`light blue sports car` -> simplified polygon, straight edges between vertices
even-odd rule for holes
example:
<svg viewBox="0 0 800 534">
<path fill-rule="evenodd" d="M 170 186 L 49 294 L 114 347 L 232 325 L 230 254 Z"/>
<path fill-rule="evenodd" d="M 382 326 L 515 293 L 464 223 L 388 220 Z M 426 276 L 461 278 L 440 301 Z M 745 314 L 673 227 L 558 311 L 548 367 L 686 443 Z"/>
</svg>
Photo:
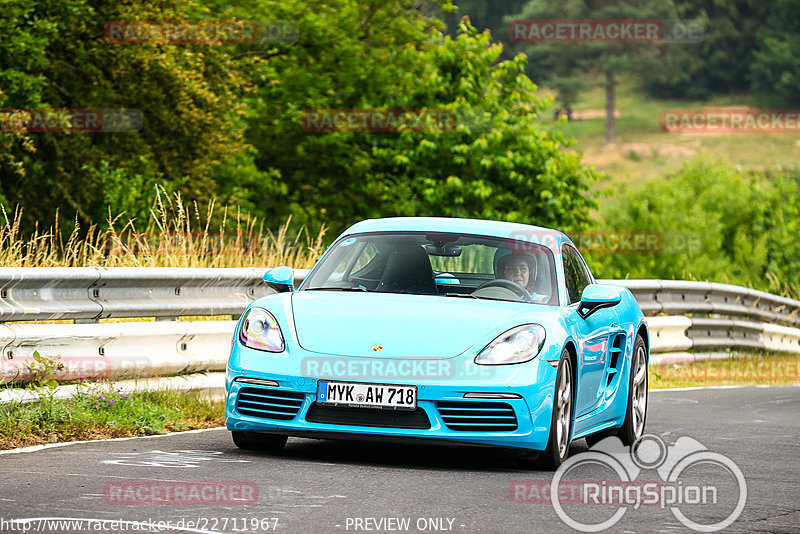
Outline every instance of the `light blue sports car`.
<svg viewBox="0 0 800 534">
<path fill-rule="evenodd" d="M 647 412 L 649 340 L 647 323 L 636 301 L 626 288 L 597 283 L 574 244 L 560 231 L 513 223 L 449 218 L 391 218 L 358 222 L 338 237 L 295 291 L 293 269 L 283 266 L 267 271 L 265 281 L 279 293 L 255 300 L 239 320 L 227 368 L 226 424 L 239 448 L 280 451 L 289 436 L 394 440 L 417 439 L 462 444 L 487 445 L 524 450 L 552 469 L 566 459 L 571 441 L 585 436 L 590 442 L 614 433 L 629 445 L 643 434 Z"/>
</svg>

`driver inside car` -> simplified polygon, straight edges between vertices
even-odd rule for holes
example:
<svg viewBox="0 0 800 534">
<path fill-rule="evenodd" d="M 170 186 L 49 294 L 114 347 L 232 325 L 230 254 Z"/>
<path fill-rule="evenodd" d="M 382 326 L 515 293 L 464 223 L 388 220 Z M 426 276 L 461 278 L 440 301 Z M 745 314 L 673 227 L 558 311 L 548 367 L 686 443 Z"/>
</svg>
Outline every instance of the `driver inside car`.
<svg viewBox="0 0 800 534">
<path fill-rule="evenodd" d="M 530 254 L 513 253 L 509 251 L 497 260 L 496 275 L 499 278 L 509 280 L 518 284 L 524 288 L 529 292 L 534 303 L 544 303 L 547 299 L 547 295 L 538 294 L 533 287 L 536 278 L 537 266 L 536 260 Z"/>
</svg>

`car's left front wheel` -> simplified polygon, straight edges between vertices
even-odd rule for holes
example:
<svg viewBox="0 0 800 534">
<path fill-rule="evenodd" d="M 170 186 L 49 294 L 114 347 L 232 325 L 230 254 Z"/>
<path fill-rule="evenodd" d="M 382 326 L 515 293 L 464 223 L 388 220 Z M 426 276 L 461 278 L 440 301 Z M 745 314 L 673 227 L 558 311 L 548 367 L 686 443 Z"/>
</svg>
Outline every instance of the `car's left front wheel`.
<svg viewBox="0 0 800 534">
<path fill-rule="evenodd" d="M 250 432 L 232 431 L 232 438 L 236 446 L 241 449 L 248 450 L 271 452 L 278 452 L 283 449 L 288 439 L 286 435 L 268 434 L 262 434 Z"/>
<path fill-rule="evenodd" d="M 574 392 L 574 375 L 572 371 L 572 364 L 568 350 L 564 348 L 559 362 L 554 393 L 553 411 L 547 448 L 542 454 L 540 458 L 542 466 L 548 469 L 556 469 L 565 461 L 568 455 L 572 434 L 572 427 Z"/>
</svg>

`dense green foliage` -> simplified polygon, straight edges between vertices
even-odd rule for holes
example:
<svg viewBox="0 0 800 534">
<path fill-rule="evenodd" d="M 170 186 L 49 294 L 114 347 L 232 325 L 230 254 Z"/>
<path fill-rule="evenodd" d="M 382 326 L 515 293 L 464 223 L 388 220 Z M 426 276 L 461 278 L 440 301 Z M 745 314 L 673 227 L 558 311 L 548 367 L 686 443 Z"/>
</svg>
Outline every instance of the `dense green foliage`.
<svg viewBox="0 0 800 534">
<path fill-rule="evenodd" d="M 599 278 L 642 278 L 693 279 L 726 282 L 749 286 L 764 290 L 797 292 L 800 287 L 800 274 L 796 267 L 800 262 L 800 246 L 796 237 L 800 231 L 800 198 L 797 194 L 800 183 L 800 176 L 780 175 L 767 178 L 761 174 L 739 171 L 728 165 L 699 160 L 674 175 L 620 195 L 606 212 L 605 223 L 612 230 L 643 230 L 660 232 L 664 239 L 664 250 L 657 254 L 594 254 L 589 260 Z"/>
<path fill-rule="evenodd" d="M 288 200 L 295 220 L 311 224 L 323 218 L 332 222 L 391 215 L 429 215 L 466 216 L 580 226 L 586 223 L 592 204 L 587 191 L 594 175 L 581 165 L 577 156 L 563 153 L 566 142 L 559 135 L 546 132 L 534 119 L 547 108 L 524 73 L 525 64 L 522 58 L 497 62 L 501 47 L 491 44 L 488 34 L 478 34 L 466 24 L 455 40 L 435 32 L 423 51 L 409 47 L 376 49 L 367 42 L 347 43 L 356 49 L 346 57 L 371 58 L 358 64 L 343 64 L 340 72 L 308 73 L 285 64 L 301 60 L 313 65 L 326 65 L 329 46 L 319 46 L 323 57 L 278 59 L 269 65 L 281 83 L 262 92 L 263 109 L 276 119 L 269 126 L 254 120 L 248 137 L 259 152 L 259 164 L 279 169 L 287 192 L 286 198 L 261 200 L 266 210 Z M 356 132 L 306 133 L 298 126 L 298 110 L 321 108 L 410 108 L 447 109 L 456 117 L 455 130 L 433 133 L 374 133 Z M 301 84 L 324 92 L 323 99 L 301 89 Z M 357 80 L 341 79 L 349 72 L 357 73 Z M 344 31 L 330 36 L 340 42 Z M 395 66 L 398 61 L 406 65 L 401 72 Z"/>
<path fill-rule="evenodd" d="M 157 182 L 169 189 L 191 191 L 191 198 L 206 200 L 216 193 L 211 170 L 245 149 L 237 119 L 242 107 L 240 97 L 244 81 L 238 64 L 231 62 L 224 48 L 216 46 L 171 46 L 152 43 L 132 44 L 107 43 L 103 34 L 104 23 L 115 20 L 166 20 L 183 18 L 183 4 L 176 1 L 123 3 L 94 0 L 11 0 L 4 2 L 0 25 L 6 30 L 0 48 L 0 109 L 44 108 L 59 109 L 133 108 L 141 110 L 145 122 L 140 133 L 70 132 L 3 133 L 0 179 L 3 194 L 8 203 L 24 205 L 27 227 L 40 220 L 51 220 L 56 207 L 69 218 L 77 214 L 82 221 L 102 220 L 109 212 L 128 210 L 134 215 L 146 213 Z"/>
<path fill-rule="evenodd" d="M 0 180 L 6 204 L 24 204 L 28 229 L 39 220 L 50 220 L 57 206 L 68 219 L 77 214 L 82 222 L 103 220 L 109 212 L 146 218 L 156 184 L 200 202 L 213 198 L 244 208 L 275 228 L 288 217 L 314 228 L 325 222 L 334 232 L 363 217 L 395 215 L 458 215 L 575 226 L 585 225 L 593 202 L 588 191 L 594 174 L 561 149 L 569 142 L 533 121 L 547 107 L 524 72 L 524 57 L 498 62 L 502 48 L 464 23 L 457 38 L 444 37 L 442 23 L 428 13 L 450 10 L 448 0 L 431 1 L 427 11 L 408 0 L 336 0 L 323 4 L 254 0 L 233 6 L 223 2 L 181 3 L 174 1 L 117 3 L 108 0 L 10 1 L 0 24 L 12 38 L 0 44 L 0 56 L 12 59 L 0 69 L 2 108 L 140 108 L 145 124 L 139 133 L 80 132 L 3 133 Z M 219 44 L 109 43 L 102 35 L 106 21 L 129 20 L 222 20 L 289 21 L 297 26 L 297 40 L 256 44 Z M 340 109 L 443 109 L 458 115 L 456 129 L 443 132 L 307 132 L 300 126 L 305 110 Z"/>
<path fill-rule="evenodd" d="M 799 0 L 780 0 L 768 5 L 750 0 L 690 0 L 627 2 L 504 0 L 496 2 L 452 0 L 284 0 L 113 1 L 109 0 L 3 0 L 0 16 L 0 110 L 40 108 L 131 108 L 141 110 L 144 121 L 140 132 L 16 132 L 0 127 L 0 204 L 7 210 L 23 205 L 22 230 L 29 231 L 59 210 L 62 221 L 76 219 L 81 226 L 124 211 L 127 217 L 147 219 L 156 188 L 181 193 L 186 204 L 217 199 L 217 207 L 229 204 L 255 215 L 273 230 L 291 216 L 294 225 L 306 224 L 315 236 L 323 223 L 330 228 L 328 237 L 361 218 L 398 215 L 437 215 L 506 219 L 574 230 L 589 227 L 596 202 L 590 188 L 597 174 L 566 148 L 573 144 L 542 120 L 551 110 L 534 83 L 545 81 L 569 104 L 587 83 L 614 83 L 620 73 L 630 73 L 653 94 L 666 97 L 699 96 L 754 88 L 783 108 L 800 100 L 797 51 L 800 46 Z M 765 286 L 800 283 L 792 268 L 800 254 L 791 242 L 798 224 L 797 178 L 780 176 L 766 179 L 706 161 L 613 201 L 616 207 L 600 210 L 607 228 L 703 233 L 701 250 L 648 256 L 612 255 L 594 259 L 603 276 L 693 277 Z M 644 45 L 601 44 L 508 46 L 508 21 L 521 18 L 673 18 L 707 21 L 703 42 L 694 44 Z M 248 44 L 109 43 L 103 36 L 104 24 L 116 20 L 216 20 L 287 21 L 296 26 L 296 39 Z M 301 122 L 306 111 L 334 109 L 442 109 L 457 118 L 453 130 L 429 132 L 304 131 Z"/>
<path fill-rule="evenodd" d="M 659 71 L 661 67 L 661 47 L 652 43 L 612 43 L 590 42 L 572 43 L 556 42 L 552 43 L 517 43 L 514 49 L 526 53 L 531 59 L 530 75 L 536 80 L 540 80 L 558 91 L 558 99 L 569 115 L 581 89 L 594 80 L 606 87 L 606 143 L 615 141 L 614 119 L 616 90 L 620 75 L 645 73 Z M 645 0 L 634 3 L 599 0 L 571 0 L 557 4 L 548 0 L 528 0 L 519 13 L 507 18 L 508 23 L 517 20 L 565 19 L 574 20 L 594 19 L 605 20 L 659 20 L 675 19 L 672 1 L 656 0 Z"/>
<path fill-rule="evenodd" d="M 658 47 L 658 68 L 639 69 L 636 76 L 650 95 L 662 98 L 704 99 L 716 94 L 739 93 L 754 90 L 765 97 L 765 101 L 779 107 L 796 106 L 800 95 L 797 72 L 799 67 L 796 51 L 800 48 L 800 2 L 796 0 L 781 0 L 766 2 L 755 0 L 672 0 L 664 2 L 590 2 L 571 0 L 563 2 L 543 2 L 539 0 L 505 0 L 494 2 L 482 0 L 454 0 L 460 16 L 469 16 L 477 29 L 490 28 L 495 39 L 513 48 L 508 32 L 507 21 L 531 18 L 531 14 L 539 13 L 541 18 L 576 18 L 581 6 L 587 7 L 579 18 L 605 18 L 608 10 L 627 10 L 634 16 L 645 16 L 653 7 L 662 12 L 669 12 L 668 18 L 701 22 L 704 28 L 703 39 L 698 42 L 666 44 Z M 564 53 L 558 54 L 559 62 L 549 55 L 553 46 L 538 45 L 525 48 L 532 55 L 528 71 L 533 81 L 557 88 L 566 98 L 565 105 L 575 98 L 574 91 L 591 80 L 577 75 L 569 76 L 565 72 L 577 72 L 569 65 L 585 56 L 580 47 L 571 47 L 575 55 L 564 62 Z M 448 17 L 449 28 L 455 32 L 455 17 Z"/>
<path fill-rule="evenodd" d="M 780 107 L 797 106 L 800 102 L 800 62 L 797 52 L 800 47 L 800 0 L 778 0 L 767 2 L 756 0 L 674 0 L 680 18 L 686 20 L 699 19 L 705 22 L 704 38 L 700 43 L 666 47 L 662 69 L 650 73 L 643 78 L 645 88 L 654 96 L 674 98 L 704 98 L 714 94 L 737 93 L 753 90 L 759 94 L 765 103 Z"/>
<path fill-rule="evenodd" d="M 768 96 L 770 101 L 777 106 L 800 106 L 800 43 L 800 0 L 780 0 L 772 2 L 765 17 L 765 24 L 759 25 L 757 36 L 758 47 L 754 53 L 754 59 L 750 66 L 750 78 L 753 88 Z"/>
<path fill-rule="evenodd" d="M 675 0 L 677 14 L 681 20 L 700 20 L 704 22 L 703 40 L 699 42 L 666 47 L 662 69 L 650 73 L 643 79 L 645 88 L 654 96 L 677 98 L 706 98 L 714 94 L 738 93 L 749 90 L 751 86 L 748 70 L 754 59 L 754 54 L 757 48 L 757 33 L 765 26 L 767 13 L 771 8 L 770 3 L 757 0 Z"/>
</svg>

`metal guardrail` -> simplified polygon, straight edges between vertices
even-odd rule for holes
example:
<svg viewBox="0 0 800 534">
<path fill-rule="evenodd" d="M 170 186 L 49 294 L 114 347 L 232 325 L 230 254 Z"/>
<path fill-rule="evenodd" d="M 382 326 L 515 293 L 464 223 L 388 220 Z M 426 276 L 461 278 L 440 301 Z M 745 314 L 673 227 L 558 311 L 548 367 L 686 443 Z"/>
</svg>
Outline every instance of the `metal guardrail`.
<svg viewBox="0 0 800 534">
<path fill-rule="evenodd" d="M 96 320 L 104 318 L 164 317 L 238 314 L 254 299 L 273 292 L 263 281 L 264 268 L 103 268 L 87 267 L 83 268 L 0 268 L 0 322 L 68 319 L 73 320 Z M 712 314 L 739 317 L 749 320 L 800 326 L 800 301 L 733 285 L 705 282 L 658 280 L 604 280 L 600 282 L 625 286 L 632 291 L 646 315 Z M 307 275 L 308 270 L 296 270 L 296 285 Z"/>
<path fill-rule="evenodd" d="M 0 324 L 0 382 L 31 380 L 34 350 L 44 355 L 61 355 L 65 379 L 148 377 L 224 369 L 234 328 L 235 321 L 171 321 L 83 324 L 20 324 L 14 322 L 68 320 L 83 323 L 109 318 L 155 317 L 160 319 L 184 316 L 239 315 L 252 300 L 274 292 L 262 281 L 265 269 L 251 268 L 221 269 L 165 268 L 0 268 Z M 702 282 L 651 280 L 602 280 L 630 288 L 649 320 L 652 354 L 659 355 L 685 354 L 687 350 L 752 349 L 800 353 L 800 314 L 800 301 L 732 285 Z M 299 284 L 309 271 L 296 270 L 295 285 Z"/>
<path fill-rule="evenodd" d="M 63 366 L 57 373 L 58 380 L 140 378 L 183 374 L 202 371 L 225 371 L 226 364 L 236 321 L 184 321 L 152 322 L 89 324 L 12 324 L 0 325 L 0 344 L 2 351 L 0 362 L 0 383 L 32 381 L 35 377 L 34 369 L 42 369 L 34 360 L 34 352 L 54 359 L 53 363 Z"/>
<path fill-rule="evenodd" d="M 128 267 L 112 268 L 89 267 L 67 268 L 5 268 L 0 268 L 0 322 L 19 321 L 62 320 L 94 321 L 104 318 L 163 317 L 223 315 L 238 315 L 254 299 L 274 292 L 262 281 L 266 269 L 248 268 L 132 268 Z M 304 270 L 298 270 L 300 280 L 308 273 Z"/>
<path fill-rule="evenodd" d="M 657 363 L 679 359 L 689 361 L 695 360 L 686 354 L 688 350 L 697 351 L 742 350 L 749 351 L 756 350 L 800 354 L 800 329 L 766 323 L 760 323 L 722 318 L 703 318 L 679 316 L 660 316 L 647 318 L 651 336 L 650 343 L 652 357 L 650 362 Z"/>
<path fill-rule="evenodd" d="M 704 282 L 669 280 L 603 280 L 602 283 L 616 284 L 626 286 L 632 292 L 646 315 L 664 314 L 669 315 L 704 314 L 738 317 L 753 321 L 785 324 L 800 327 L 800 301 L 787 298 L 760 291 L 733 285 L 709 282 Z"/>
<path fill-rule="evenodd" d="M 177 321 L 98 323 L 100 319 L 154 317 L 158 319 L 176 319 L 182 316 L 237 316 L 256 298 L 274 293 L 262 280 L 266 269 L 248 268 L 88 268 L 0 268 L 0 383 L 32 381 L 35 377 L 35 369 L 42 367 L 34 361 L 34 352 L 52 358 L 63 367 L 58 373 L 59 380 L 144 378 L 207 371 L 224 371 L 236 321 Z M 299 284 L 307 274 L 308 270 L 297 270 L 295 283 Z M 78 324 L 48 324 L 40 321 L 71 320 Z M 22 324 L 18 321 L 38 321 L 33 324 Z"/>
</svg>

